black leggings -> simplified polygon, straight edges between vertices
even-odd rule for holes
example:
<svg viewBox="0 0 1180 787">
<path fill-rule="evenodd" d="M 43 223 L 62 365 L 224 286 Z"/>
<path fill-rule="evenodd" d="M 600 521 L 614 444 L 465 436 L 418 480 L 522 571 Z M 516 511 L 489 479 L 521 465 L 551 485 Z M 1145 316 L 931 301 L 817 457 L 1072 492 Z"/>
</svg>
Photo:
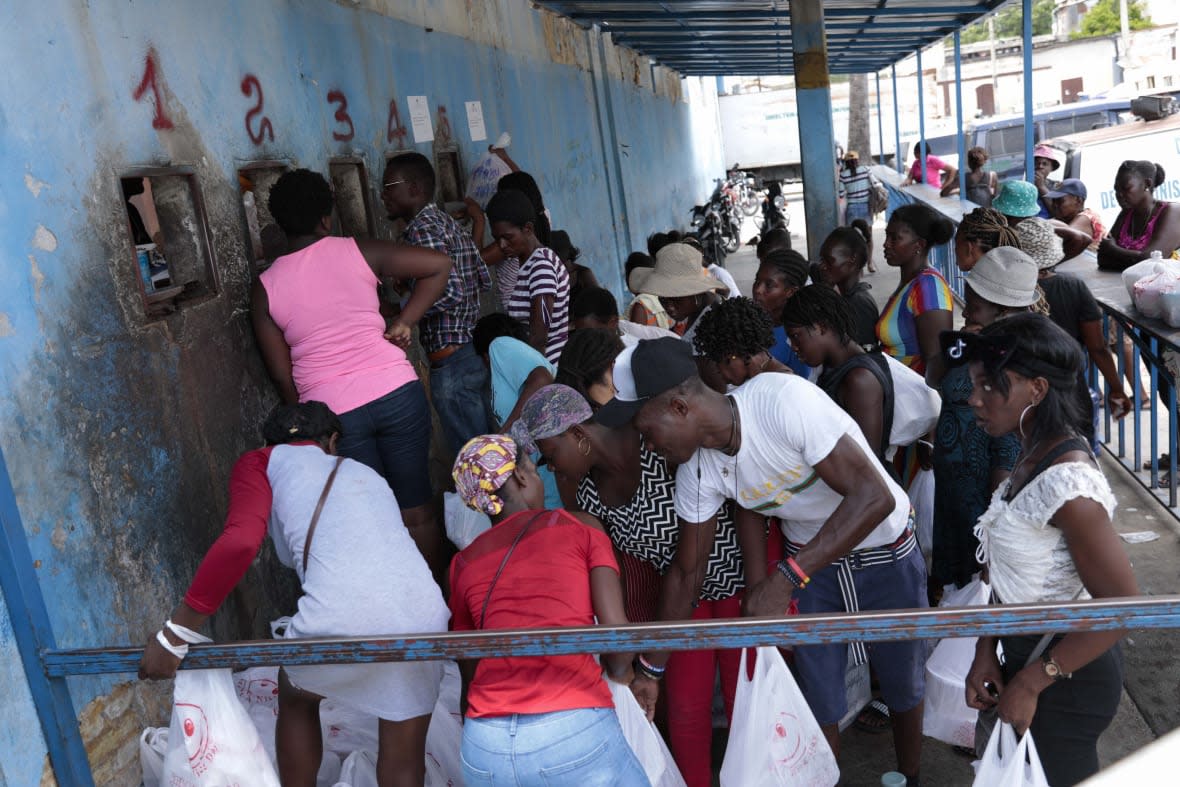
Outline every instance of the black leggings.
<svg viewBox="0 0 1180 787">
<path fill-rule="evenodd" d="M 1120 647 L 1116 646 L 1074 673 L 1072 678 L 1055 683 L 1041 693 L 1030 729 L 1050 787 L 1071 787 L 1098 772 L 1097 740 L 1116 715 L 1123 688 L 1123 665 Z M 1040 636 L 1002 637 L 1005 660 L 1003 672 L 1006 683 L 1024 666 Z"/>
</svg>

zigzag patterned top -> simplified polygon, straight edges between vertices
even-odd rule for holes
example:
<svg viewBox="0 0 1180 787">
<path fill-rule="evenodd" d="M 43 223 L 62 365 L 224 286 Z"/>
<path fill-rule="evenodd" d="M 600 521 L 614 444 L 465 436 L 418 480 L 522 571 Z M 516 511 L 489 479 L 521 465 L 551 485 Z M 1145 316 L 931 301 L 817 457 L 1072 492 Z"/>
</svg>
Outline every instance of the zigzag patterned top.
<svg viewBox="0 0 1180 787">
<path fill-rule="evenodd" d="M 605 522 L 612 542 L 619 550 L 641 560 L 650 562 L 663 574 L 672 562 L 678 542 L 679 532 L 675 507 L 675 479 L 664 458 L 641 446 L 640 483 L 631 501 L 619 507 L 608 507 L 601 502 L 595 482 L 588 474 L 580 483 L 577 493 L 578 507 Z M 727 501 L 717 513 L 716 534 L 701 592 L 701 599 L 710 601 L 725 599 L 738 593 L 744 587 L 744 573 L 733 514 L 732 501 Z"/>
</svg>

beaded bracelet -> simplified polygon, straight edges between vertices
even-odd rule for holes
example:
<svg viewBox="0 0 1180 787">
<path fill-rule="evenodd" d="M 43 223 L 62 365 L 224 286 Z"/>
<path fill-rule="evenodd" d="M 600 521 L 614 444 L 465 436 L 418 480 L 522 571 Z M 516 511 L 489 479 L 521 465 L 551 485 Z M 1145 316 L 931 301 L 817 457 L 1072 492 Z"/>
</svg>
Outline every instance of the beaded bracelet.
<svg viewBox="0 0 1180 787">
<path fill-rule="evenodd" d="M 649 662 L 643 655 L 637 655 L 635 665 L 639 672 L 649 679 L 657 681 L 661 679 L 666 671 L 666 667 L 658 667 Z"/>
<path fill-rule="evenodd" d="M 793 568 L 784 560 L 780 560 L 776 565 L 777 569 L 786 579 L 798 589 L 802 589 L 806 583 L 798 576 Z"/>
<path fill-rule="evenodd" d="M 802 581 L 803 585 L 807 585 L 812 579 L 803 570 L 797 562 L 792 556 L 788 556 L 786 560 L 788 564 Z"/>
</svg>

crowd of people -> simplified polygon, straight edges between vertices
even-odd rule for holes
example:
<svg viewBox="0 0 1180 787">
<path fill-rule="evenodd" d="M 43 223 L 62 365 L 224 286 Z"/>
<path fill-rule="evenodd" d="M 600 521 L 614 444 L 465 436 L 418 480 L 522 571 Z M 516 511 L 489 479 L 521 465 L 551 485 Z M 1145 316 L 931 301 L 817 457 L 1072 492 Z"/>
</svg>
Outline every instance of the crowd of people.
<svg viewBox="0 0 1180 787">
<path fill-rule="evenodd" d="M 227 524 L 164 627 L 147 643 L 140 676 L 174 676 L 189 641 L 241 579 L 267 533 L 304 590 L 286 637 L 427 633 L 450 629 L 533 628 L 918 608 L 987 570 L 995 604 L 1137 595 L 1135 577 L 1110 523 L 1116 502 L 1094 458 L 1096 393 L 1086 386 L 1086 358 L 1105 376 L 1116 413 L 1130 407 L 1086 285 L 1054 269 L 1076 249 L 1096 243 L 1102 267 L 1119 267 L 1180 244 L 1180 212 L 1150 196 L 1163 171 L 1147 162 L 1124 163 L 1115 186 L 1123 210 L 1108 237 L 1084 206 L 1086 189 L 1078 182 L 994 183 L 971 157 L 970 188 L 990 201 L 954 224 L 923 203 L 897 207 L 887 219 L 881 251 L 901 281 L 879 311 L 863 277 L 874 253 L 870 215 L 833 230 L 810 262 L 776 229 L 760 239 L 752 299 L 688 235 L 658 231 L 622 265 L 631 300 L 623 305 L 583 266 L 567 232 L 553 229 L 536 180 L 514 164 L 484 211 L 469 203 L 470 230 L 434 205 L 434 171 L 425 156 L 407 152 L 388 161 L 381 196 L 390 218 L 406 222 L 401 243 L 332 237 L 332 190 L 322 175 L 290 171 L 273 186 L 268 207 L 291 243 L 254 286 L 252 315 L 259 345 L 282 402 L 262 428 L 267 447 L 245 453 L 232 470 Z M 494 658 L 465 661 L 462 761 L 467 784 L 647 784 L 623 737 L 605 680 L 625 685 L 664 731 L 677 766 L 690 787 L 711 784 L 712 702 L 717 681 L 727 715 L 732 713 L 740 651 L 704 648 L 690 651 Z M 1075 784 L 1097 769 L 1096 741 L 1113 718 L 1122 685 L 1117 631 L 1022 637 L 980 638 L 964 701 L 1034 734 L 1051 785 Z M 321 752 L 317 704 L 327 696 L 380 718 L 379 784 L 422 785 L 424 741 L 442 670 L 435 663 L 284 667 L 280 674 L 277 752 L 283 784 L 313 784 Z M 805 698 L 837 756 L 848 663 L 870 665 L 902 775 L 919 785 L 927 644 L 909 641 L 797 646 L 791 660 Z M 458 554 L 444 542 L 427 467 L 432 421 L 427 393 L 411 360 L 414 326 L 429 373 L 429 397 L 452 455 L 454 491 L 493 525 Z M 962 330 L 953 330 L 956 301 L 929 257 L 933 248 L 952 241 L 967 284 Z M 934 426 L 918 439 L 897 439 L 896 419 L 932 388 L 941 396 Z M 932 544 L 918 543 L 914 507 L 933 506 Z M 933 500 L 907 494 L 919 472 L 934 470 Z M 501 310 L 481 315 L 480 296 L 493 288 L 493 269 Z"/>
</svg>

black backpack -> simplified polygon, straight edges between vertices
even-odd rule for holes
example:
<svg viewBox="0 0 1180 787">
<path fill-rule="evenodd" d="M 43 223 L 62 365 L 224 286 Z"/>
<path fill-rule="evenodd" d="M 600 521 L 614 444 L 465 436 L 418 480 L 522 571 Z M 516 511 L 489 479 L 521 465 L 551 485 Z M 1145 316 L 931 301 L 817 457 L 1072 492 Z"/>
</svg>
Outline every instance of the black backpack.
<svg viewBox="0 0 1180 787">
<path fill-rule="evenodd" d="M 879 350 L 858 355 L 836 368 L 824 371 L 816 381 L 817 385 L 827 393 L 832 400 L 843 407 L 839 394 L 840 386 L 845 376 L 854 369 L 863 368 L 867 369 L 875 375 L 882 387 L 883 395 L 883 416 L 881 445 L 876 447 L 878 457 L 888 470 L 893 463 L 885 461 L 885 453 L 889 446 L 894 414 L 894 391 L 893 382 L 886 357 Z"/>
</svg>

